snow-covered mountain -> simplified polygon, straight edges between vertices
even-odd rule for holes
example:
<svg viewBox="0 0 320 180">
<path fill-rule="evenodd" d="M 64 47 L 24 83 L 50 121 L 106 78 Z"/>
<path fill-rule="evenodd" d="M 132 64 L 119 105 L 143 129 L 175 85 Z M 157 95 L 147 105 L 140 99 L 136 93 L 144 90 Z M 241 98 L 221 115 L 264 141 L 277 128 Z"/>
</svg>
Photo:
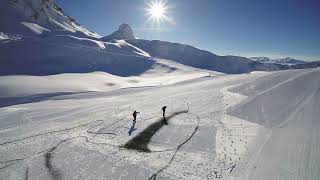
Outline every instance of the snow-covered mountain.
<svg viewBox="0 0 320 180">
<path fill-rule="evenodd" d="M 135 38 L 132 28 L 127 24 L 121 24 L 119 27 L 119 29 L 110 35 L 106 36 L 100 39 L 103 41 L 119 40 L 124 39 L 135 39 Z"/>
<path fill-rule="evenodd" d="M 154 70 L 154 67 L 158 65 L 179 71 L 177 64 L 164 64 L 156 59 L 166 59 L 172 62 L 189 66 L 190 72 L 197 68 L 214 71 L 231 74 L 246 73 L 254 71 L 270 71 L 304 67 L 302 68 L 308 68 L 308 64 L 301 66 L 289 66 L 285 64 L 267 63 L 254 61 L 245 57 L 233 56 L 220 56 L 188 45 L 155 40 L 151 40 L 135 39 L 132 28 L 127 24 L 120 25 L 119 29 L 110 35 L 103 37 L 82 27 L 77 21 L 70 17 L 52 0 L 5 0 L 0 2 L 1 14 L 0 21 L 6 25 L 0 27 L 1 40 L 0 47 L 0 51 L 1 55 L 4 60 L 0 62 L 0 75 L 48 75 L 64 73 L 85 73 L 97 71 L 101 71 L 119 76 L 134 76 L 141 75 Z"/>
<path fill-rule="evenodd" d="M 161 64 L 161 67 L 173 70 L 179 69 L 175 63 L 168 63 L 164 64 L 152 57 L 144 51 L 122 40 L 115 41 L 114 39 L 134 38 L 132 31 L 129 25 L 124 24 L 119 27 L 119 30 L 108 37 L 113 42 L 108 42 L 99 35 L 92 32 L 83 27 L 73 19 L 65 14 L 62 9 L 55 4 L 53 0 L 6 0 L 1 2 L 2 14 L 0 21 L 5 22 L 5 26 L 0 27 L 1 36 L 0 51 L 3 61 L 0 62 L 0 75 L 48 75 L 64 73 L 84 73 L 97 71 L 101 71 L 120 76 L 131 76 L 140 75 L 149 71 Z"/>
<path fill-rule="evenodd" d="M 250 59 L 258 62 L 267 63 L 272 61 L 270 58 L 266 57 L 250 57 Z"/>
<path fill-rule="evenodd" d="M 274 60 L 275 63 L 284 64 L 292 65 L 297 64 L 303 64 L 307 62 L 302 60 L 297 60 L 289 57 L 285 57 L 287 58 L 275 59 Z"/>
<path fill-rule="evenodd" d="M 69 16 L 52 0 L 2 0 L 0 3 L 0 11 L 1 15 L 0 19 L 2 24 L 0 31 L 7 33 L 13 34 L 17 34 L 27 36 L 37 35 L 49 32 L 52 32 L 58 34 L 67 34 L 74 35 L 80 37 L 86 36 L 94 38 L 102 37 L 94 32 L 92 32 L 83 27 L 74 19 Z"/>
<path fill-rule="evenodd" d="M 257 65 L 262 64 L 251 60 L 244 57 L 230 56 L 219 56 L 214 54 L 207 51 L 201 50 L 191 46 L 177 43 L 172 43 L 163 41 L 155 40 L 152 41 L 139 39 L 126 40 L 127 42 L 144 50 L 150 54 L 151 56 L 166 59 L 170 59 L 175 61 L 179 63 L 194 67 L 216 71 L 226 73 L 245 73 L 250 72 L 256 70 Z"/>
<path fill-rule="evenodd" d="M 254 71 L 273 71 L 290 69 L 309 68 L 314 68 L 316 63 L 307 63 L 303 61 L 288 58 L 272 60 L 266 57 L 257 57 L 252 59 L 244 57 L 238 56 L 220 56 L 212 53 L 208 51 L 202 50 L 192 46 L 184 44 L 167 42 L 166 41 L 137 39 L 135 37 L 131 27 L 127 24 L 122 24 L 117 31 L 108 36 L 103 37 L 102 39 L 108 41 L 123 39 L 128 43 L 146 51 L 150 56 L 165 59 L 169 59 L 174 61 L 188 66 L 220 72 L 224 73 L 233 74 L 246 73 Z M 301 64 L 305 64 L 304 66 L 300 66 Z"/>
<path fill-rule="evenodd" d="M 175 83 L 181 81 L 206 76 L 216 73 L 187 66 L 168 60 L 151 57 L 148 53 L 141 49 L 128 43 L 124 40 L 111 40 L 108 42 L 100 38 L 101 36 L 86 29 L 70 17 L 59 7 L 52 0 L 5 0 L 0 2 L 1 13 L 0 22 L 4 22 L 5 26 L 0 26 L 0 53 L 1 57 L 0 66 L 0 96 L 19 96 L 37 93 L 93 91 L 104 91 L 127 87 L 150 86 Z M 131 28 L 127 25 L 121 25 L 118 33 L 114 33 L 110 38 L 115 39 L 119 37 L 127 36 Z M 37 82 L 42 82 L 42 87 L 36 86 Z"/>
<path fill-rule="evenodd" d="M 269 58 L 259 58 L 259 60 L 253 60 L 245 57 L 237 56 L 220 56 L 212 53 L 208 51 L 202 50 L 188 45 L 163 41 L 155 40 L 132 39 L 126 41 L 146 51 L 152 56 L 166 59 L 170 59 L 182 64 L 198 68 L 211 70 L 220 72 L 224 73 L 233 74 L 246 73 L 254 71 L 272 71 L 292 69 L 309 68 L 313 68 L 318 64 L 318 61 L 311 62 L 307 62 L 296 60 L 289 58 L 280 59 L 274 60 L 269 60 Z"/>
<path fill-rule="evenodd" d="M 291 65 L 304 64 L 308 62 L 301 60 L 297 60 L 289 57 L 278 59 L 271 59 L 267 57 L 250 57 L 250 59 L 258 62 L 265 63 L 273 63 L 287 65 Z"/>
</svg>

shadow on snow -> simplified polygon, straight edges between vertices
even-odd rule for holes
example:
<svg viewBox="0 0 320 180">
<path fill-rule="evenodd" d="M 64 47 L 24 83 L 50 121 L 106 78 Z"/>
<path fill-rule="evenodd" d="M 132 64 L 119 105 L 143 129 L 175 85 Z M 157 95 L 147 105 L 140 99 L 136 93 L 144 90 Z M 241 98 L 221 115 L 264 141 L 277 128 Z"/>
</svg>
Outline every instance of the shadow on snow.
<svg viewBox="0 0 320 180">
<path fill-rule="evenodd" d="M 189 111 L 187 110 L 182 110 L 184 111 L 179 111 L 172 114 L 170 116 L 166 117 L 166 121 L 162 118 L 150 125 L 143 131 L 126 143 L 123 147 L 129 149 L 136 150 L 144 152 L 151 152 L 148 146 L 149 143 L 154 134 L 158 131 L 165 125 L 166 125 L 166 122 L 171 119 L 171 118 L 180 114 L 186 113 Z"/>
</svg>

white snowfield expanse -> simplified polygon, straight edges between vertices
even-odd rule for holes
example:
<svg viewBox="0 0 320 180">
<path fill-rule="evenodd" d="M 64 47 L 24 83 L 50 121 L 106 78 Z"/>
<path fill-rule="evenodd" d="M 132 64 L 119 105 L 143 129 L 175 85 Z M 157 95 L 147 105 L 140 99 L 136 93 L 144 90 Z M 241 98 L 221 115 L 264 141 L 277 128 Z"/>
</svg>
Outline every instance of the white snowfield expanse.
<svg viewBox="0 0 320 180">
<path fill-rule="evenodd" d="M 75 92 L 102 91 L 109 91 L 122 88 L 128 88 L 150 86 L 155 86 L 166 85 L 188 80 L 208 76 L 215 76 L 223 74 L 221 73 L 203 70 L 185 66 L 168 60 L 157 59 L 156 63 L 148 70 L 139 76 L 135 76 L 123 77 L 114 75 L 104 72 L 80 73 L 67 73 L 54 75 L 40 76 L 20 75 L 0 76 L 0 97 L 8 97 L 27 96 L 37 94 L 44 94 L 60 92 L 68 93 Z M 171 70 L 170 68 L 174 68 L 176 70 Z"/>
<path fill-rule="evenodd" d="M 170 85 L 116 89 L 104 92 L 86 92 L 52 93 L 41 96 L 7 97 L 2 96 L 0 112 L 0 179 L 169 179 L 298 179 L 309 179 L 316 180 L 320 178 L 320 80 L 320 69 L 294 70 L 266 73 L 255 73 L 236 75 L 223 75 L 198 78 Z M 132 126 L 132 114 L 135 109 L 139 112 L 135 126 Z M 167 106 L 166 117 L 168 124 L 163 123 L 161 108 Z M 45 77 L 53 81 L 55 77 Z M 91 75 L 98 76 L 99 72 Z"/>
</svg>

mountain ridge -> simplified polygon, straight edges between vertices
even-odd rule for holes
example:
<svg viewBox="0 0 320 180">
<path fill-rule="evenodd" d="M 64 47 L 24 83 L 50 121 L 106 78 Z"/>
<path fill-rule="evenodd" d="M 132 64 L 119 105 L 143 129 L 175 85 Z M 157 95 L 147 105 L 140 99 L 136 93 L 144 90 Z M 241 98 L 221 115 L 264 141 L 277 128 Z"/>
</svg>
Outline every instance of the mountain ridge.
<svg viewBox="0 0 320 180">
<path fill-rule="evenodd" d="M 301 60 L 297 60 L 293 58 L 288 57 L 282 58 L 272 59 L 267 57 L 261 56 L 263 57 L 250 57 L 250 59 L 258 62 L 267 63 L 272 63 L 288 65 L 291 65 L 304 64 L 308 62 Z"/>
<path fill-rule="evenodd" d="M 123 76 L 138 75 L 147 71 L 157 62 L 156 58 L 171 60 L 190 67 L 230 74 L 248 73 L 254 71 L 272 71 L 301 68 L 311 68 L 318 67 L 318 62 L 291 65 L 272 63 L 257 62 L 245 57 L 237 56 L 220 56 L 208 51 L 202 50 L 189 45 L 157 40 L 152 40 L 136 39 L 132 29 L 128 24 L 122 23 L 114 33 L 104 37 L 90 31 L 83 27 L 75 20 L 69 16 L 52 0 L 27 0 L 15 1 L 7 0 L 0 2 L 4 15 L 0 17 L 1 21 L 8 25 L 0 27 L 1 37 L 0 51 L 5 60 L 0 62 L 1 75 L 12 75 L 19 74 L 40 75 L 66 73 L 77 73 L 101 71 Z M 19 64 L 21 57 L 14 52 L 20 52 L 25 55 L 28 68 L 21 67 Z M 129 61 L 131 67 L 126 67 Z"/>
</svg>

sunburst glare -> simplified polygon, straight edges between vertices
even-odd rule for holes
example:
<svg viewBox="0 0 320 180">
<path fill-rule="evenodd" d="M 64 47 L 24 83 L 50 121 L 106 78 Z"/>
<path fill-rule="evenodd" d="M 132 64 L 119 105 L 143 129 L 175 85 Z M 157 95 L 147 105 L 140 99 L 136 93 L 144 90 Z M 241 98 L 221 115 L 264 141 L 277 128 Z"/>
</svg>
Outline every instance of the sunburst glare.
<svg viewBox="0 0 320 180">
<path fill-rule="evenodd" d="M 162 23 L 166 21 L 170 21 L 170 19 L 168 16 L 168 11 L 169 9 L 168 2 L 164 0 L 154 0 L 147 4 L 146 10 L 148 17 L 147 22 L 151 22 L 153 26 L 155 26 L 159 27 L 161 24 Z"/>
</svg>

